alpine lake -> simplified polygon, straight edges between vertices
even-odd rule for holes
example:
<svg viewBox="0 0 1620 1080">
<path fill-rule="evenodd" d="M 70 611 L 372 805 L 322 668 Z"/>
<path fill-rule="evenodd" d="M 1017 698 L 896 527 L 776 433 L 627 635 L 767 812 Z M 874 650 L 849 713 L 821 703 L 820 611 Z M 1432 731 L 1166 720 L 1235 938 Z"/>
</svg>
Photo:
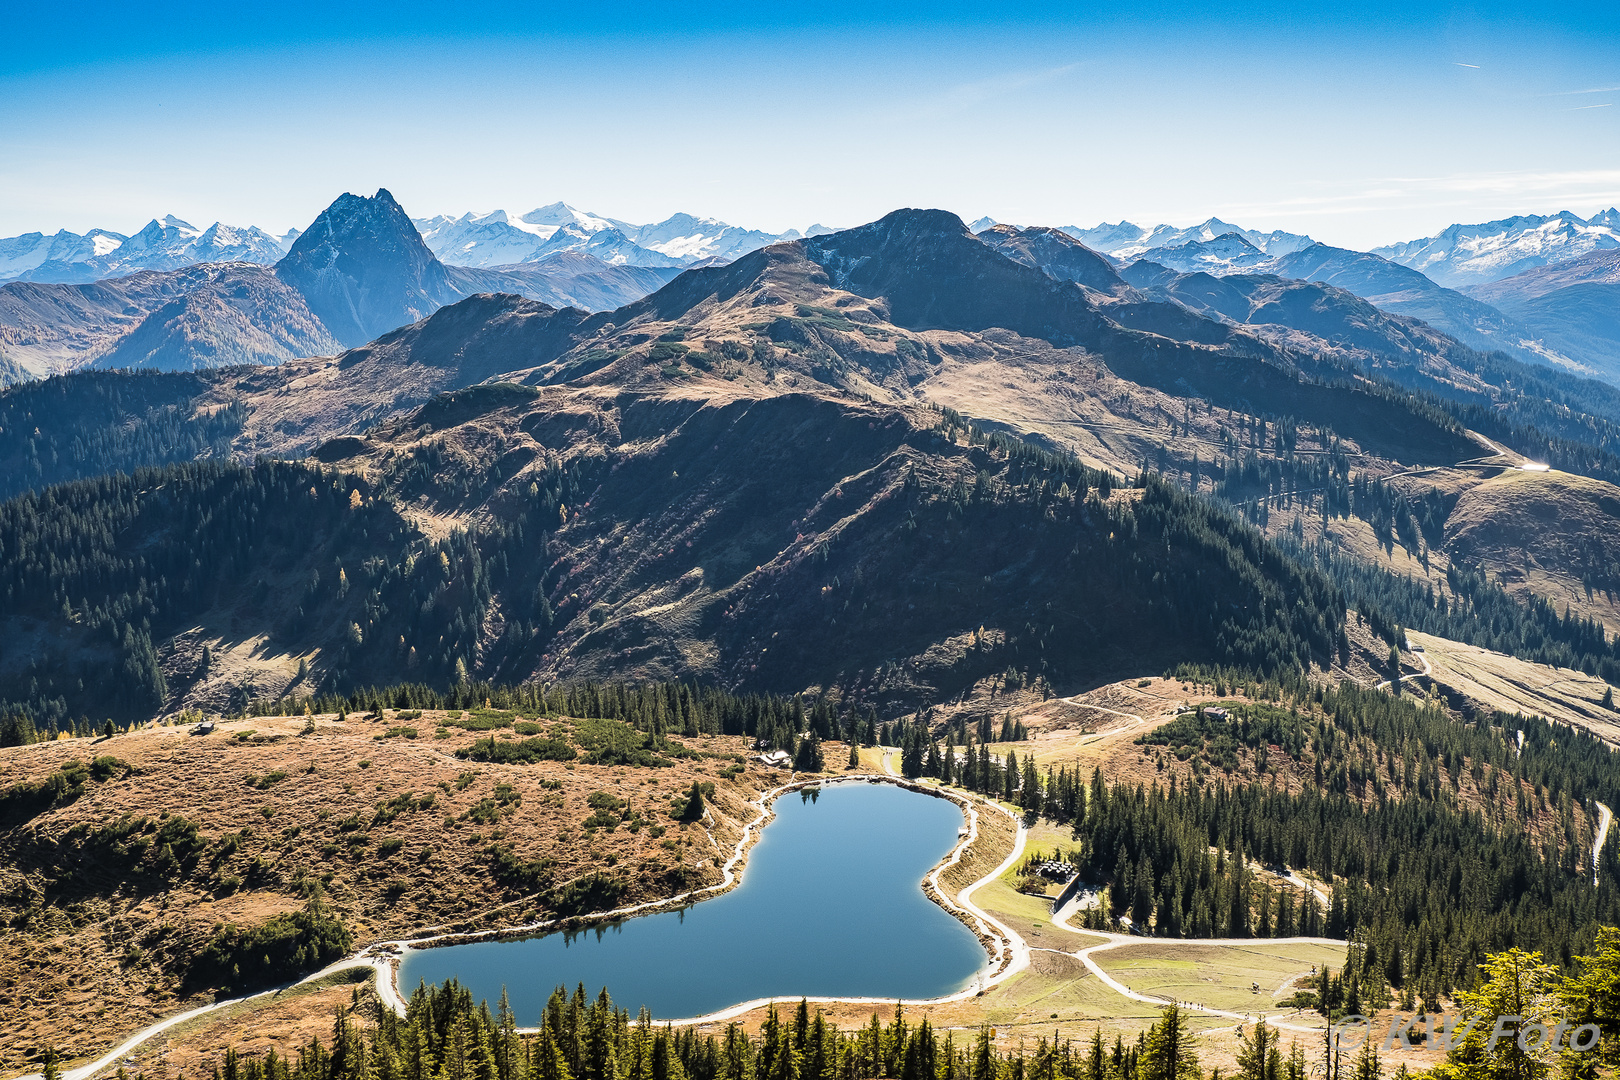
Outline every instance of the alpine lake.
<svg viewBox="0 0 1620 1080">
<path fill-rule="evenodd" d="M 431 985 L 452 978 L 492 1005 L 505 989 L 519 1025 L 534 1025 L 552 991 L 583 984 L 589 997 L 605 986 L 617 1005 L 636 1013 L 643 1005 L 658 1019 L 690 1018 L 767 997 L 935 998 L 965 989 L 988 965 L 987 953 L 970 930 L 923 894 L 921 880 L 955 845 L 964 820 L 957 804 L 888 784 L 848 783 L 780 795 L 774 803 L 775 816 L 751 849 L 738 887 L 690 906 L 536 937 L 483 941 L 406 952 L 397 975 L 400 991 L 408 997 L 422 980 Z"/>
</svg>

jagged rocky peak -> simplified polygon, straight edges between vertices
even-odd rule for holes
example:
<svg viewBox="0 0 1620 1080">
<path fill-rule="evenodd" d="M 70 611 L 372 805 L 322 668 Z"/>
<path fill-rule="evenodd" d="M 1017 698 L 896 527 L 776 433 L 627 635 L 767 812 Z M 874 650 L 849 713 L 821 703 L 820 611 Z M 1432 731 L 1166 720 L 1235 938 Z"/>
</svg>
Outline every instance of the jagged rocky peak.
<svg viewBox="0 0 1620 1080">
<path fill-rule="evenodd" d="M 277 264 L 277 274 L 304 295 L 310 307 L 341 343 L 357 346 L 386 331 L 417 320 L 458 297 L 443 266 L 426 245 L 413 223 L 386 188 L 369 198 L 346 193 L 335 200 L 295 242 L 286 257 Z"/>
</svg>

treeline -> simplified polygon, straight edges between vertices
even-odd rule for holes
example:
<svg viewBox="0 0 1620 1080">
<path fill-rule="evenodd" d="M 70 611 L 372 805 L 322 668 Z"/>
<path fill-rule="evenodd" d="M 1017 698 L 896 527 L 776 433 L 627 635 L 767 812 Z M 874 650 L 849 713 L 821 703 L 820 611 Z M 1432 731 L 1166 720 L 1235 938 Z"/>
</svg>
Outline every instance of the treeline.
<svg viewBox="0 0 1620 1080">
<path fill-rule="evenodd" d="M 906 532 L 912 536 L 923 527 L 922 508 L 946 514 L 930 533 L 955 542 L 958 535 L 982 532 L 1012 507 L 1033 507 L 1061 525 L 1081 525 L 1070 559 L 1084 558 L 1070 573 L 1086 580 L 1116 583 L 1151 608 L 1197 651 L 1211 651 L 1222 662 L 1275 671 L 1323 662 L 1341 645 L 1343 601 L 1329 582 L 1279 552 L 1275 545 L 1228 509 L 1188 493 L 1159 476 L 1144 472 L 1133 482 L 1142 495 L 1129 500 L 1107 499 L 1111 489 L 1124 484 L 1111 474 L 1087 468 L 1073 457 L 1051 453 L 1000 433 L 986 433 L 947 408 L 938 430 L 951 436 L 965 431 L 969 447 L 982 447 L 989 464 L 1001 464 L 1000 474 L 981 467 L 971 484 L 961 480 L 947 487 L 915 483 L 907 488 L 914 504 Z M 1052 668 L 1051 651 L 1065 651 L 1062 622 L 1033 622 L 1009 628 L 1002 652 L 1011 670 L 1039 674 Z M 1091 645 L 1074 642 L 1073 654 Z"/>
<path fill-rule="evenodd" d="M 262 461 L 251 468 L 207 462 L 103 476 L 28 493 L 0 505 L 0 589 L 8 614 L 56 624 L 76 637 L 78 656 L 56 656 L 48 647 L 9 657 L 15 643 L 0 643 L 0 658 L 12 660 L 13 675 L 0 682 L 0 715 L 25 715 L 35 729 L 53 730 L 111 716 L 121 721 L 147 718 L 162 707 L 168 692 L 156 645 L 215 602 L 240 602 L 273 626 L 284 577 L 308 575 L 311 602 L 355 611 L 356 619 L 382 615 L 370 596 L 348 594 L 380 570 L 381 560 L 365 553 L 407 547 L 407 533 L 396 513 L 365 498 L 359 478 L 324 473 L 307 465 Z M 316 566 L 323 553 L 327 559 L 327 579 Z M 352 582 L 342 563 L 346 557 L 358 580 Z"/>
<path fill-rule="evenodd" d="M 521 684 L 467 683 L 438 688 L 422 684 L 371 687 L 340 694 L 319 694 L 307 699 L 254 700 L 245 711 L 251 715 L 273 715 L 293 705 L 321 713 L 375 712 L 382 709 L 470 710 L 490 708 L 539 717 L 579 717 L 622 721 L 641 731 L 685 735 L 740 735 L 772 737 L 771 733 L 788 732 L 795 736 L 810 730 L 825 739 L 836 738 L 867 718 L 850 712 L 847 725 L 829 702 L 819 701 L 807 708 L 801 695 L 734 694 L 716 687 L 677 682 L 643 683 L 584 681 L 566 684 Z"/>
<path fill-rule="evenodd" d="M 421 684 L 370 687 L 346 693 L 322 693 L 306 698 L 254 699 L 243 712 L 250 716 L 282 715 L 308 707 L 315 713 L 377 713 L 381 710 L 504 710 L 538 718 L 577 717 L 620 721 L 654 738 L 653 748 L 666 748 L 657 739 L 664 734 L 749 736 L 755 738 L 762 748 L 784 750 L 797 756 L 806 745 L 835 740 L 859 746 L 905 744 L 902 758 L 909 775 L 924 775 L 911 766 L 922 759 L 926 728 L 920 717 L 881 723 L 874 707 L 839 704 L 824 696 L 807 703 L 803 695 L 736 694 L 716 687 L 677 682 L 645 683 L 583 681 L 563 684 L 526 683 L 517 685 L 474 682 L 440 688 Z M 1007 714 L 998 726 L 988 715 L 971 725 L 960 719 L 953 729 L 965 740 L 975 733 L 981 743 L 1023 741 L 1027 734 L 1024 725 Z M 821 750 L 804 750 L 806 771 L 820 771 L 820 765 L 811 768 Z M 499 744 L 504 753 L 524 758 L 520 743 Z M 532 760 L 545 759 L 537 750 Z"/>
<path fill-rule="evenodd" d="M 969 446 L 983 447 L 993 455 L 1008 462 L 1013 467 L 1007 481 L 1016 486 L 1026 486 L 1035 478 L 1054 490 L 1061 485 L 1081 499 L 1094 489 L 1099 498 L 1106 500 L 1114 489 L 1125 485 L 1114 472 L 1090 468 L 1071 455 L 1056 453 L 1002 432 L 985 430 L 950 407 L 941 407 L 941 419 L 934 429 L 952 442 L 961 434 Z"/>
<path fill-rule="evenodd" d="M 1447 351 L 1447 359 L 1472 374 L 1478 382 L 1439 379 L 1418 367 L 1386 362 L 1362 373 L 1379 385 L 1385 394 L 1411 400 L 1415 411 L 1442 412 L 1456 429 L 1473 430 L 1560 470 L 1620 483 L 1620 391 L 1604 381 L 1572 375 L 1553 367 L 1527 364 L 1499 352 L 1482 353 L 1456 344 Z"/>
<path fill-rule="evenodd" d="M 947 729 L 942 741 L 917 722 L 903 732 L 904 769 L 989 795 L 1070 826 L 1076 845 L 1062 855 L 1085 880 L 1107 886 L 1106 905 L 1081 916 L 1099 929 L 1123 915 L 1151 933 L 1170 937 L 1329 936 L 1362 940 L 1374 958 L 1360 986 L 1375 1001 L 1403 992 L 1431 1000 L 1464 985 L 1487 953 L 1517 944 L 1540 948 L 1562 965 L 1590 943 L 1599 923 L 1620 922 L 1620 859 L 1605 851 L 1593 886 L 1591 805 L 1620 794 L 1620 755 L 1586 731 L 1500 713 L 1463 725 L 1437 707 L 1348 684 L 1332 690 L 1295 682 L 1285 704 L 1233 705 L 1224 720 L 1205 712 L 1185 716 L 1138 739 L 1163 773 L 1176 761 L 1192 762 L 1193 778 L 1109 786 L 1097 771 L 1088 780 L 1064 766 L 1039 769 L 1031 753 L 1000 755 Z M 1309 871 L 1328 884 L 1326 903 L 1278 892 L 1284 868 Z"/>
<path fill-rule="evenodd" d="M 1581 670 L 1612 683 L 1620 683 L 1620 636 L 1610 638 L 1599 621 L 1557 608 L 1538 594 L 1519 599 L 1510 595 L 1478 569 L 1449 565 L 1442 589 L 1432 582 L 1390 572 L 1346 555 L 1331 543 L 1302 544 L 1284 537 L 1283 548 L 1329 577 L 1380 638 L 1400 645 L 1400 630 L 1411 629 L 1504 653 L 1529 661 Z"/>
<path fill-rule="evenodd" d="M 997 1048 L 987 1025 L 965 1037 L 936 1031 L 927 1018 L 913 1023 L 898 1005 L 890 1022 L 882 1022 L 875 1011 L 866 1025 L 843 1031 L 820 1009 L 770 1007 L 756 1036 L 734 1021 L 716 1035 L 654 1023 L 644 1008 L 637 1017 L 616 1006 L 605 988 L 592 1000 L 580 985 L 571 996 L 562 987 L 552 994 L 532 1034 L 518 1034 L 518 1021 L 503 998 L 494 1010 L 452 981 L 414 991 L 402 1018 L 385 1009 L 371 1032 L 363 1032 L 351 1009 L 339 1009 L 330 1040 L 313 1039 L 292 1055 L 243 1055 L 228 1047 L 215 1071 L 216 1080 L 562 1080 L 1197 1080 L 1202 1077 L 1187 1016 L 1173 1006 L 1134 1040 L 1105 1042 L 1099 1031 L 1083 1042 L 1042 1035 L 1005 1053 Z M 1298 1046 L 1284 1059 L 1262 1038 L 1257 1071 L 1239 1073 L 1241 1080 L 1305 1080 L 1306 1057 Z"/>
</svg>

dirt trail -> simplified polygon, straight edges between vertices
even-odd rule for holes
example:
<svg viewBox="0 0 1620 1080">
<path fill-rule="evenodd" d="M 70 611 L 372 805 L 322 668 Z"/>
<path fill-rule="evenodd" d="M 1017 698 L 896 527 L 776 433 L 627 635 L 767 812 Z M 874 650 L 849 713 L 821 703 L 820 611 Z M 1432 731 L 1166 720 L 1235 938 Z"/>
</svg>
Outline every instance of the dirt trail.
<svg viewBox="0 0 1620 1080">
<path fill-rule="evenodd" d="M 1402 682 L 1417 678 L 1432 677 L 1432 669 L 1425 650 L 1414 653 L 1423 664 L 1423 671 L 1400 676 Z M 1375 689 L 1386 689 L 1390 687 L 1392 680 L 1385 680 L 1375 686 Z"/>
<path fill-rule="evenodd" d="M 1183 1009 L 1244 1022 L 1262 1019 L 1271 1027 L 1300 1032 L 1318 1032 L 1319 1028 L 1289 1023 L 1262 1012 L 1245 1013 L 1208 1006 L 1189 1001 L 1175 1001 L 1134 991 L 1104 970 L 1092 957 L 1095 953 L 1123 948 L 1172 944 L 1172 939 L 1135 937 L 1131 935 L 1075 928 L 1067 922 L 1075 908 L 1071 905 L 1060 913 L 1055 913 L 1051 925 L 1075 934 L 1104 940 L 1066 955 L 1075 957 L 1106 986 L 1130 1000 L 1159 1006 L 1175 1004 Z M 1313 944 L 1340 947 L 1345 943 L 1335 939 L 1305 937 L 1281 938 L 1199 939 L 1190 943 L 1202 946 L 1234 946 L 1252 948 L 1258 945 Z M 1286 1012 L 1279 1011 L 1275 1017 L 1287 1016 Z"/>
<path fill-rule="evenodd" d="M 1070 697 L 1058 699 L 1063 703 L 1079 708 L 1089 709 L 1120 717 L 1131 722 L 1086 736 L 1079 745 L 1085 746 L 1109 739 L 1144 726 L 1147 722 L 1145 718 L 1139 715 L 1095 704 L 1080 699 L 1085 695 L 1075 695 Z"/>
</svg>

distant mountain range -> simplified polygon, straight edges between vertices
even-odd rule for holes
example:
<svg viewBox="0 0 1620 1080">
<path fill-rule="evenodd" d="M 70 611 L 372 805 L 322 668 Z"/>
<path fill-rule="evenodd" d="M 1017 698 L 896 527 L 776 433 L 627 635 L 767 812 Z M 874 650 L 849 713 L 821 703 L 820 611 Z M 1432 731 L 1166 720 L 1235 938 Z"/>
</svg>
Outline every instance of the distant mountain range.
<svg viewBox="0 0 1620 1080">
<path fill-rule="evenodd" d="M 504 211 L 413 219 L 431 253 L 446 265 L 486 268 L 539 262 L 561 253 L 586 254 L 612 266 L 684 268 L 709 260 L 727 261 L 772 243 L 832 232 L 826 225 L 812 225 L 803 235 L 794 229 L 780 234 L 742 228 L 681 212 L 655 224 L 638 225 L 585 212 L 559 202 L 517 216 Z M 272 266 L 290 252 L 300 233 L 296 228 L 279 237 L 257 227 L 239 227 L 216 222 L 204 230 L 171 215 L 153 220 L 132 236 L 98 228 L 81 235 L 63 229 L 52 236 L 37 232 L 0 239 L 0 282 L 88 283 L 147 270 L 171 270 L 201 263 L 241 262 Z"/>
<path fill-rule="evenodd" d="M 795 230 L 777 234 L 740 228 L 712 219 L 681 213 L 654 224 L 637 225 L 580 211 L 560 201 L 516 216 L 500 210 L 482 214 L 469 213 L 457 218 L 442 216 L 414 220 L 431 251 L 447 264 L 487 267 L 540 261 L 563 251 L 588 254 L 610 264 L 655 267 L 688 267 L 708 260 L 728 261 L 773 243 L 832 232 L 827 226 L 813 225 L 803 235 Z"/>
<path fill-rule="evenodd" d="M 194 263 L 174 269 L 147 269 L 91 283 L 15 281 L 0 287 L 0 385 L 88 367 L 187 370 L 246 364 L 278 364 L 293 358 L 328 354 L 359 345 L 475 293 L 513 293 L 555 308 L 612 309 L 653 292 L 680 271 L 675 267 L 614 266 L 584 253 L 560 250 L 537 261 L 497 269 L 446 265 L 431 252 L 409 218 L 385 189 L 369 198 L 345 194 L 328 207 L 271 267 L 251 259 Z M 164 234 L 196 251 L 208 251 L 202 237 L 225 235 L 221 226 L 187 237 L 180 225 L 158 223 L 140 234 L 145 251 L 160 250 Z M 98 258 L 115 259 L 129 241 Z"/>
<path fill-rule="evenodd" d="M 729 261 L 768 244 L 831 233 L 823 224 L 776 234 L 682 213 L 653 224 L 633 224 L 556 202 L 519 215 L 502 210 L 411 219 L 434 256 L 447 265 L 487 268 L 537 262 L 562 252 L 586 253 L 610 265 L 684 268 L 712 260 Z M 300 234 L 296 228 L 279 237 L 259 228 L 214 224 L 202 230 L 172 215 L 153 220 L 132 237 L 98 227 L 82 235 L 64 230 L 50 236 L 38 232 L 0 239 L 0 281 L 85 283 L 144 270 L 166 270 L 206 262 L 247 262 L 271 266 L 288 253 Z M 1524 215 L 1481 224 L 1454 224 L 1434 236 L 1373 248 L 1371 253 L 1422 273 L 1440 285 L 1459 289 L 1484 284 L 1600 251 L 1620 249 L 1620 210 L 1612 208 L 1586 220 L 1568 211 L 1548 216 Z M 1199 258 L 1223 260 L 1223 265 L 1200 268 L 1234 273 L 1315 245 L 1311 236 L 1281 230 L 1259 231 L 1213 217 L 1191 228 L 1160 224 L 1146 228 L 1127 221 L 1084 228 L 1071 225 L 1058 228 L 1087 246 L 1124 263 L 1157 251 L 1194 245 Z M 969 226 L 977 234 L 998 223 L 984 216 Z M 1221 239 L 1236 236 L 1242 245 Z"/>
<path fill-rule="evenodd" d="M 1440 285 L 1460 289 L 1509 277 L 1526 270 L 1578 258 L 1595 251 L 1620 249 L 1620 210 L 1611 208 L 1586 220 L 1568 211 L 1550 215 L 1523 215 L 1480 224 L 1454 224 L 1434 236 L 1372 248 L 1371 253 L 1422 273 Z M 1159 251 L 1194 245 L 1200 257 L 1226 262 L 1226 272 L 1252 268 L 1265 259 L 1287 255 L 1315 244 L 1311 237 L 1279 230 L 1269 232 L 1247 229 L 1213 217 L 1198 225 L 1184 228 L 1163 224 L 1147 228 L 1126 221 L 1087 228 L 1064 226 L 1062 230 L 1097 251 L 1126 262 Z M 1229 235 L 1241 238 L 1245 245 L 1226 243 L 1210 249 L 1209 244 Z M 971 226 L 977 234 L 996 222 L 984 217 Z M 1217 266 L 1207 265 L 1200 268 L 1216 273 Z"/>
<path fill-rule="evenodd" d="M 1545 343 L 1539 333 L 1486 303 L 1439 285 L 1423 274 L 1377 255 L 1316 243 L 1274 257 L 1259 249 L 1239 233 L 1229 233 L 1204 241 L 1192 241 L 1142 252 L 1138 260 L 1185 274 L 1234 275 L 1259 275 L 1335 285 L 1389 312 L 1421 319 L 1465 344 L 1484 351 L 1501 350 L 1520 359 L 1594 370 L 1597 366 L 1572 357 Z"/>
<path fill-rule="evenodd" d="M 63 230 L 49 236 L 36 232 L 0 239 L 0 281 L 14 280 L 57 283 L 85 283 L 147 270 L 172 270 L 200 263 L 244 262 L 268 265 L 280 260 L 299 233 L 295 229 L 278 238 L 256 227 L 243 228 L 216 223 L 203 230 L 171 215 L 153 220 L 132 236 L 95 228 L 82 235 Z"/>
<path fill-rule="evenodd" d="M 1497 281 L 1528 270 L 1577 258 L 1592 252 L 1620 249 L 1620 210 L 1611 208 L 1586 220 L 1566 211 L 1548 216 L 1524 215 L 1481 224 L 1451 226 L 1434 236 L 1372 249 L 1375 254 L 1420 271 L 1442 285 L 1457 288 Z"/>
<path fill-rule="evenodd" d="M 1246 229 L 1213 217 L 1198 225 L 1184 229 L 1162 224 L 1147 230 L 1125 221 L 1112 225 L 1105 223 L 1088 230 L 1070 226 L 1061 229 L 1088 246 L 1121 259 L 1135 258 L 1150 250 L 1192 243 L 1207 243 L 1224 236 L 1235 235 L 1264 255 L 1279 256 L 1310 246 L 1314 242 L 1309 236 L 1278 230 L 1268 232 Z"/>
<path fill-rule="evenodd" d="M 104 230 L 0 239 L 0 302 L 0 385 L 84 366 L 184 369 L 243 363 L 270 363 L 355 346 L 477 292 L 513 293 L 554 307 L 611 310 L 653 292 L 686 268 L 725 264 L 770 244 L 829 235 L 825 226 L 774 234 L 683 214 L 642 226 L 556 202 L 518 215 L 504 211 L 410 219 L 386 191 L 371 199 L 342 196 L 305 232 L 272 233 L 217 223 L 203 230 L 170 215 L 128 237 Z M 1468 347 L 1620 380 L 1620 210 L 1584 219 L 1568 213 L 1453 226 L 1433 237 L 1364 252 L 1324 245 L 1303 234 L 1250 229 L 1213 217 L 1195 226 L 1116 224 L 1019 229 L 983 217 L 968 228 L 1003 254 L 1095 291 L 1103 303 L 1119 302 L 1133 288 L 1115 272 L 1141 262 L 1178 275 L 1265 277 L 1335 286 L 1390 314 L 1420 320 Z M 1160 281 L 1163 275 L 1147 269 L 1125 278 Z"/>
</svg>

